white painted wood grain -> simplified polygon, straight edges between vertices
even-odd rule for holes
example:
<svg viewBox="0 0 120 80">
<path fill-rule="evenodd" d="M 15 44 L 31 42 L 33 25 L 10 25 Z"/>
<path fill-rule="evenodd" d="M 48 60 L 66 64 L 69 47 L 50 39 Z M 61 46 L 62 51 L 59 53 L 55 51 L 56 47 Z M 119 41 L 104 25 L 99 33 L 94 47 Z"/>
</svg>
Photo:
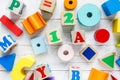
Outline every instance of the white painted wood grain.
<svg viewBox="0 0 120 80">
<path fill-rule="evenodd" d="M 24 30 L 24 34 L 18 38 L 1 24 L 0 25 L 0 30 L 4 31 L 5 33 L 12 34 L 17 41 L 18 45 L 12 50 L 12 53 L 16 53 L 17 57 L 16 55 L 15 65 L 19 59 L 25 56 L 30 55 L 36 59 L 36 63 L 31 70 L 32 70 L 36 67 L 35 66 L 41 63 L 48 63 L 51 67 L 52 71 L 52 75 L 56 77 L 54 78 L 57 80 L 68 80 L 68 70 L 70 65 L 80 66 L 81 72 L 81 80 L 87 80 L 91 69 L 93 67 L 112 73 L 114 75 L 120 80 L 120 78 L 118 74 L 120 74 L 120 69 L 115 63 L 115 69 L 114 71 L 110 71 L 110 70 L 99 63 L 98 59 L 106 54 L 116 51 L 117 53 L 117 55 L 116 60 L 118 57 L 118 53 L 120 53 L 120 50 L 114 47 L 116 46 L 113 46 L 117 43 L 120 35 L 114 34 L 112 32 L 112 28 L 111 23 L 112 25 L 112 20 L 113 16 L 109 18 L 105 16 L 105 15 L 101 7 L 101 4 L 105 2 L 104 0 L 78 0 L 78 4 L 76 9 L 74 10 L 77 14 L 78 9 L 83 6 L 83 5 L 88 3 L 92 3 L 98 6 L 101 11 L 102 15 L 102 18 L 99 24 L 94 27 L 90 29 L 87 29 L 83 27 L 77 22 L 77 17 L 76 20 L 77 23 L 72 30 L 85 30 L 86 43 L 82 45 L 76 46 L 72 45 L 71 42 L 70 31 L 66 31 L 67 27 L 63 29 L 61 25 L 61 15 L 62 11 L 65 11 L 64 6 L 63 7 L 64 0 L 57 0 L 57 5 L 55 11 L 51 17 L 49 16 L 51 15 L 45 14 L 43 15 L 46 21 L 48 20 L 47 25 L 43 30 L 39 30 L 36 34 L 32 35 L 28 35 L 28 34 L 22 25 L 21 22 L 23 19 L 37 11 L 41 11 L 39 9 L 40 0 L 22 0 L 27 6 L 24 15 L 17 20 L 17 18 L 15 15 L 13 18 L 13 13 L 11 16 L 11 13 L 6 9 L 8 4 L 9 0 L 1 0 L 0 3 L 0 18 L 2 15 L 6 15 L 9 17 L 23 30 Z M 30 42 L 30 39 L 41 35 L 45 37 L 46 42 L 47 42 L 45 34 L 46 31 L 52 29 L 56 29 L 54 28 L 58 28 L 60 29 L 63 40 L 63 44 L 68 44 L 72 46 L 75 52 L 75 55 L 73 59 L 68 63 L 64 63 L 58 58 L 57 53 L 59 46 L 51 46 L 47 44 L 46 46 L 48 47 L 48 53 L 43 55 L 34 55 Z M 98 52 L 99 53 L 95 59 L 90 63 L 89 63 L 82 58 L 79 54 L 80 50 L 81 50 L 87 45 L 85 44 L 89 44 L 93 46 Z M 94 40 L 94 32 L 100 28 L 104 28 L 108 30 L 109 30 L 111 36 L 109 41 L 103 45 L 101 45 Z M 0 80 L 11 80 L 10 73 L 6 72 L 0 65 Z M 29 71 L 31 69 L 26 69 Z M 50 21 L 49 19 L 50 17 Z M 110 78 L 109 80 L 111 80 Z"/>
</svg>

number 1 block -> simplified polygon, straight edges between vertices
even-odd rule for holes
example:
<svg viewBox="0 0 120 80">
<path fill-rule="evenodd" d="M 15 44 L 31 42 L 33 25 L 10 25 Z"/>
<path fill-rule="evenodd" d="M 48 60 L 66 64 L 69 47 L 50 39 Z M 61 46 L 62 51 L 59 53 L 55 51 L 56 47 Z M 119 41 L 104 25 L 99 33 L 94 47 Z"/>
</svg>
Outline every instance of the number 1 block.
<svg viewBox="0 0 120 80">
<path fill-rule="evenodd" d="M 64 11 L 62 14 L 62 26 L 68 26 L 66 25 L 71 26 L 72 26 L 76 24 L 75 19 L 75 12 L 73 11 Z"/>
<path fill-rule="evenodd" d="M 20 1 L 16 0 L 11 0 L 9 6 L 8 5 L 8 10 L 9 10 L 15 14 L 21 16 L 23 13 L 24 8 L 26 7 L 24 3 Z"/>
<path fill-rule="evenodd" d="M 52 45 L 57 44 L 58 44 L 62 43 L 62 39 L 60 33 L 61 32 L 57 29 L 49 31 L 47 33 L 48 44 Z"/>
</svg>

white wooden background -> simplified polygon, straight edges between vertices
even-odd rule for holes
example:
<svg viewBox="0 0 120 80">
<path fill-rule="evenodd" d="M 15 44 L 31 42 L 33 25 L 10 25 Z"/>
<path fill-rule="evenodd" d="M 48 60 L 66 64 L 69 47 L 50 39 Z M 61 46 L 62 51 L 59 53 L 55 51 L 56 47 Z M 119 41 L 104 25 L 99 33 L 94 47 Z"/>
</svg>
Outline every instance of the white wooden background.
<svg viewBox="0 0 120 80">
<path fill-rule="evenodd" d="M 82 6 L 87 3 L 92 3 L 98 6 L 102 13 L 102 18 L 99 24 L 92 28 L 88 29 L 85 28 L 78 24 L 77 19 L 76 20 L 77 24 L 75 26 L 73 30 L 81 30 L 81 29 L 85 30 L 86 43 L 82 45 L 78 46 L 75 46 L 71 44 L 70 31 L 65 31 L 65 29 L 62 29 L 61 22 L 61 12 L 64 11 L 65 11 L 64 4 L 64 0 L 57 0 L 57 5 L 55 11 L 51 17 L 51 19 L 49 15 L 45 16 L 43 15 L 46 21 L 47 20 L 48 20 L 47 25 L 44 29 L 39 31 L 35 34 L 31 36 L 32 35 L 29 35 L 23 27 L 21 23 L 21 22 L 23 19 L 37 11 L 40 11 L 39 8 L 41 0 L 22 0 L 26 5 L 27 6 L 23 16 L 18 20 L 17 21 L 17 17 L 12 15 L 6 8 L 9 3 L 9 0 L 0 0 L 0 17 L 3 15 L 5 15 L 12 19 L 24 32 L 22 36 L 18 37 L 14 36 L 15 35 L 9 31 L 0 23 L 0 31 L 3 30 L 7 32 L 5 33 L 11 34 L 13 35 L 17 41 L 17 45 L 18 44 L 12 51 L 12 53 L 16 53 L 17 57 L 16 55 L 15 65 L 16 64 L 18 60 L 24 56 L 31 55 L 36 59 L 36 62 L 35 67 L 37 64 L 44 63 L 48 63 L 50 66 L 52 70 L 52 75 L 56 77 L 54 78 L 57 80 L 68 80 L 68 70 L 70 65 L 75 65 L 80 67 L 82 73 L 81 78 L 81 80 L 87 80 L 89 75 L 89 73 L 92 67 L 109 72 L 115 76 L 120 80 L 120 69 L 115 63 L 115 70 L 113 71 L 111 71 L 99 63 L 98 58 L 99 58 L 104 55 L 112 52 L 115 51 L 116 51 L 118 55 L 119 51 L 114 45 L 117 43 L 119 35 L 113 34 L 112 31 L 112 25 L 111 27 L 112 21 L 112 17 L 107 18 L 101 8 L 101 4 L 108 0 L 78 0 L 78 4 L 75 10 L 74 10 L 77 14 L 78 9 Z M 41 35 L 45 36 L 45 40 L 46 38 L 45 33 L 46 31 L 52 29 L 56 29 L 54 28 L 59 28 L 61 31 L 62 36 L 63 40 L 63 44 L 68 44 L 72 46 L 75 52 L 75 55 L 73 59 L 68 63 L 64 63 L 58 58 L 57 53 L 59 46 L 51 46 L 47 45 L 48 49 L 48 54 L 36 56 L 34 54 L 30 43 L 30 39 Z M 93 46 L 98 52 L 99 53 L 93 62 L 91 63 L 86 62 L 79 54 L 79 51 L 83 49 L 87 43 Z M 109 41 L 103 45 L 98 44 L 94 39 L 94 31 L 100 28 L 104 28 L 109 30 L 111 35 Z M 1 66 L 0 68 L 0 80 L 11 80 L 10 73 L 6 72 Z M 32 70 L 34 68 L 33 66 Z M 109 80 L 111 80 L 110 78 Z"/>
</svg>

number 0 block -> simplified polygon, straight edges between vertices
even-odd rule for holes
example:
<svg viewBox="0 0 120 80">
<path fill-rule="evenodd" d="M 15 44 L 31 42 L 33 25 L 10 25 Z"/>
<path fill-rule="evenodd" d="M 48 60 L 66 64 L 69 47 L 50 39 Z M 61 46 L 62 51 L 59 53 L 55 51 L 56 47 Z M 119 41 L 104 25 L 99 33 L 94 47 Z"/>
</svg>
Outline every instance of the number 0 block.
<svg viewBox="0 0 120 80">
<path fill-rule="evenodd" d="M 60 33 L 61 32 L 57 29 L 49 31 L 47 31 L 47 34 L 48 44 L 53 45 L 62 43 L 62 39 Z"/>
<path fill-rule="evenodd" d="M 65 11 L 63 12 L 62 13 L 62 25 L 65 26 L 70 25 L 68 26 L 75 25 L 76 24 L 75 19 L 75 12 L 73 11 Z"/>
</svg>

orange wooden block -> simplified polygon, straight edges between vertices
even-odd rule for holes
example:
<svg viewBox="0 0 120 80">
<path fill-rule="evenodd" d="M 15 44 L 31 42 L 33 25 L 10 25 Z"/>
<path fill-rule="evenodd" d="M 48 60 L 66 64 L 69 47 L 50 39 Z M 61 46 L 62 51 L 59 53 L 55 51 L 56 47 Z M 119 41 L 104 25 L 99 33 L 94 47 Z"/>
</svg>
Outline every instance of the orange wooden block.
<svg viewBox="0 0 120 80">
<path fill-rule="evenodd" d="M 22 23 L 25 28 L 29 34 L 33 34 L 34 33 L 38 30 L 44 27 L 46 24 L 45 20 L 43 19 L 39 12 L 37 12 L 32 15 L 28 17 L 26 18 L 28 19 L 23 20 L 23 22 Z"/>
<path fill-rule="evenodd" d="M 96 68 L 92 68 L 91 73 L 90 71 L 89 79 L 87 80 L 108 80 L 109 74 L 109 73 L 95 69 Z"/>
</svg>

